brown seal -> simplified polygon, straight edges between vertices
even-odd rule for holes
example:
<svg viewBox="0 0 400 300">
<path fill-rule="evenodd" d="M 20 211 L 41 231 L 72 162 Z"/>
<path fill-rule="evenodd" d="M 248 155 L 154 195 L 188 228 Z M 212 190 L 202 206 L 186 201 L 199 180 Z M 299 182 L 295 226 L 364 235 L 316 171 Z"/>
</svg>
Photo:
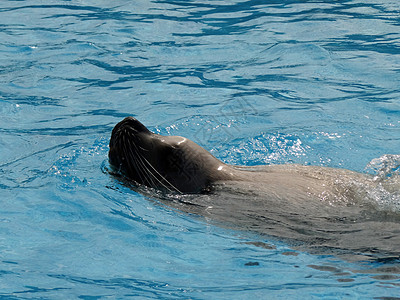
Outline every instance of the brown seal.
<svg viewBox="0 0 400 300">
<path fill-rule="evenodd" d="M 293 164 L 246 167 L 227 165 L 216 158 L 206 150 L 187 138 L 176 136 L 165 136 L 153 133 L 133 117 L 127 117 L 114 127 L 110 142 L 109 161 L 114 170 L 122 174 L 136 185 L 148 187 L 166 192 L 168 197 L 171 192 L 174 197 L 166 199 L 165 203 L 180 210 L 201 215 L 224 224 L 233 224 L 240 228 L 287 239 L 305 242 L 314 249 L 337 248 L 360 254 L 380 252 L 400 257 L 399 245 L 400 215 L 394 204 L 398 203 L 400 187 L 400 176 L 378 179 L 370 175 L 341 169 L 313 166 L 305 166 Z M 149 190 L 151 196 L 160 194 L 153 194 L 151 190 L 139 189 L 146 194 Z M 175 198 L 176 193 L 181 195 Z"/>
<path fill-rule="evenodd" d="M 219 160 L 202 147 L 187 138 L 178 136 L 165 136 L 153 133 L 133 117 L 127 117 L 116 125 L 113 130 L 110 142 L 109 161 L 113 168 L 135 183 L 164 191 L 186 194 L 192 194 L 208 192 L 218 185 L 229 182 L 231 187 L 233 183 L 253 192 L 260 190 L 267 191 L 276 198 L 287 200 L 292 199 L 298 201 L 312 197 L 320 198 L 324 200 L 354 200 L 356 192 L 361 192 L 358 185 L 369 185 L 374 184 L 371 176 L 347 170 L 322 167 L 295 165 L 295 164 L 252 167 L 243 167 L 228 165 Z M 349 187 L 356 182 L 356 187 Z"/>
</svg>

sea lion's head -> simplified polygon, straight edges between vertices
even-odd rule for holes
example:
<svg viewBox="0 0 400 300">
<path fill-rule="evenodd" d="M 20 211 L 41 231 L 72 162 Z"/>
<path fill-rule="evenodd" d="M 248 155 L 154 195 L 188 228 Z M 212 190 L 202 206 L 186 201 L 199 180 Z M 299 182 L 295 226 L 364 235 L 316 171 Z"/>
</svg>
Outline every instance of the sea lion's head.
<svg viewBox="0 0 400 300">
<path fill-rule="evenodd" d="M 127 117 L 116 125 L 113 130 L 109 146 L 109 161 L 112 167 L 118 172 L 122 173 L 124 176 L 138 184 L 165 191 L 183 193 L 199 193 L 208 190 L 211 183 L 216 177 L 212 175 L 220 172 L 222 163 L 203 148 L 188 139 L 178 136 L 166 136 L 155 134 L 150 131 L 141 123 L 133 117 Z"/>
</svg>

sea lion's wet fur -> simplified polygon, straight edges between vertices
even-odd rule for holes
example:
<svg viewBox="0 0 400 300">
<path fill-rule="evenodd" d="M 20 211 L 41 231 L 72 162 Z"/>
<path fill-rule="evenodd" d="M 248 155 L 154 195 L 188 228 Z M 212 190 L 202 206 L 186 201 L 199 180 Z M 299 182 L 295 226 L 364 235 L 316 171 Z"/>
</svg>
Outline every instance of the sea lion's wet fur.
<svg viewBox="0 0 400 300">
<path fill-rule="evenodd" d="M 175 136 L 164 136 L 152 133 L 138 121 L 132 117 L 128 117 L 116 125 L 113 130 L 110 142 L 109 161 L 113 167 L 135 182 L 154 188 L 169 192 L 186 193 L 198 193 L 207 192 L 212 186 L 214 182 L 221 180 L 227 180 L 233 177 L 225 170 L 230 168 L 213 156 L 203 148 L 190 140 L 183 137 Z"/>
<path fill-rule="evenodd" d="M 179 196 L 178 202 L 161 199 L 166 204 L 191 213 L 195 213 L 226 224 L 233 224 L 242 229 L 250 230 L 270 235 L 304 242 L 309 246 L 316 248 L 338 248 L 352 251 L 356 253 L 370 253 L 379 252 L 391 255 L 400 256 L 400 213 L 382 210 L 376 200 L 377 195 L 397 199 L 400 188 L 400 178 L 392 177 L 388 182 L 378 180 L 369 175 L 341 169 L 290 164 L 252 167 L 237 167 L 224 164 L 199 145 L 183 137 L 165 136 L 154 134 L 134 118 L 129 117 L 116 125 L 112 133 L 109 156 L 110 164 L 134 183 Z"/>
</svg>

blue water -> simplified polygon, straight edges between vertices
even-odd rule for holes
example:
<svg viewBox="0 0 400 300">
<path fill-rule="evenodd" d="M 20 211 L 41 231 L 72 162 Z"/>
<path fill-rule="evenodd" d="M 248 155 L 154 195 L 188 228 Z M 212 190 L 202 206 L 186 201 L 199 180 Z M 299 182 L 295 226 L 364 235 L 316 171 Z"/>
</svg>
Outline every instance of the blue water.
<svg viewBox="0 0 400 300">
<path fill-rule="evenodd" d="M 0 297 L 10 299 L 91 299 L 135 297 L 145 299 L 387 299 L 400 296 L 400 263 L 367 262 L 350 263 L 331 256 L 319 256 L 297 251 L 279 240 L 269 240 L 253 233 L 225 229 L 204 218 L 179 212 L 130 190 L 104 171 L 107 166 L 108 143 L 112 127 L 125 116 L 133 115 L 155 132 L 185 136 L 197 142 L 227 163 L 245 165 L 294 162 L 363 171 L 371 160 L 385 154 L 400 154 L 400 3 L 394 0 L 288 1 L 186 1 L 175 0 L 155 1 L 93 1 L 81 0 L 17 1 L 1 0 L 0 8 Z M 255 247 L 254 242 L 265 242 L 269 247 Z"/>
</svg>

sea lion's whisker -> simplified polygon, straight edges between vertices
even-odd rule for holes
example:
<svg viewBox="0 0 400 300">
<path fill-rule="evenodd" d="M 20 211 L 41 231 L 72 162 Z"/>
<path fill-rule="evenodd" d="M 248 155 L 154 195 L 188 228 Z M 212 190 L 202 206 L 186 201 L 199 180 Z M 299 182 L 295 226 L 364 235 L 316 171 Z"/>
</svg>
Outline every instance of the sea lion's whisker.
<svg viewBox="0 0 400 300">
<path fill-rule="evenodd" d="M 143 158 L 156 173 L 176 191 L 182 194 L 183 194 L 182 192 L 171 183 L 155 169 L 152 165 L 147 159 L 143 157 Z M 163 186 L 167 188 L 166 185 L 165 185 L 160 181 L 159 181 Z"/>
<path fill-rule="evenodd" d="M 135 162 L 136 168 L 134 168 L 137 172 L 142 182 L 147 182 L 154 185 L 154 183 L 148 173 L 146 173 L 146 167 L 140 161 L 138 158 L 139 154 L 134 144 L 131 144 L 131 140 L 129 140 L 129 151 L 126 150 L 126 148 L 125 148 L 126 154 L 130 157 L 129 161 Z M 132 152 L 134 151 L 135 153 Z"/>
<path fill-rule="evenodd" d="M 151 151 L 140 146 L 137 146 L 142 150 L 147 152 Z"/>
<path fill-rule="evenodd" d="M 172 190 L 166 185 L 161 181 L 163 180 L 167 183 L 176 191 L 182 194 L 182 192 L 178 189 L 171 183 L 161 174 L 157 171 L 154 167 L 144 156 L 139 153 L 138 158 L 139 158 L 143 161 L 144 160 L 147 164 L 162 180 L 158 179 L 157 176 L 154 175 L 153 172 L 146 167 L 146 169 L 149 173 L 153 175 L 153 179 L 154 178 L 165 188 L 169 191 L 172 192 Z M 136 148 L 137 151 L 137 147 L 134 143 L 134 147 Z"/>
<path fill-rule="evenodd" d="M 142 164 L 142 166 L 144 166 L 147 172 L 152 175 L 152 177 L 156 179 L 161 185 L 169 191 L 172 192 L 172 190 L 166 185 L 161 181 L 163 180 L 172 187 L 178 192 L 181 193 L 181 191 L 180 191 L 172 184 L 161 174 L 157 171 L 151 163 L 138 151 L 137 146 L 136 144 L 133 144 L 139 159 L 141 160 Z M 152 170 L 156 172 L 156 173 L 162 180 L 161 180 L 154 175 L 153 173 L 146 165 L 143 161 L 144 160 L 147 164 L 147 165 L 151 167 Z M 152 182 L 155 188 L 157 186 Z"/>
<path fill-rule="evenodd" d="M 136 143 L 132 143 L 132 149 L 135 153 L 135 155 L 132 155 L 132 151 L 131 150 L 131 154 L 138 167 L 138 168 L 142 173 L 142 174 L 145 178 L 141 180 L 145 183 L 147 182 L 151 187 L 155 188 L 157 187 L 153 179 L 155 177 L 154 175 L 148 168 L 145 164 L 142 159 L 142 156 L 138 150 L 135 144 Z"/>
</svg>

